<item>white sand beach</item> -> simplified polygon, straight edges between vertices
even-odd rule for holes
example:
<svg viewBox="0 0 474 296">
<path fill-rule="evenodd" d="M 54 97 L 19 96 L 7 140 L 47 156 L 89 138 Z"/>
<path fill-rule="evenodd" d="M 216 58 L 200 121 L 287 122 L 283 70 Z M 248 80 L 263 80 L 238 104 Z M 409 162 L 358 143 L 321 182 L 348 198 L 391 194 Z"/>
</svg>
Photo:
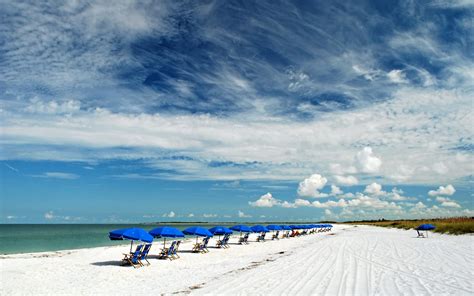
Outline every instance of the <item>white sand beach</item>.
<svg viewBox="0 0 474 296">
<path fill-rule="evenodd" d="M 229 249 L 210 248 L 210 252 L 206 254 L 189 253 L 192 242 L 187 242 L 180 247 L 181 258 L 173 261 L 150 258 L 151 266 L 137 269 L 119 266 L 122 253 L 128 251 L 128 246 L 105 247 L 57 252 L 2 256 L 0 261 L 1 275 L 0 295 L 81 294 L 122 295 L 151 294 L 270 295 L 474 295 L 474 235 L 457 236 L 432 234 L 426 239 L 416 238 L 416 232 L 365 226 L 336 225 L 331 233 L 321 233 L 295 238 L 260 243 L 252 242 L 248 245 L 237 245 L 234 237 Z M 157 254 L 160 243 L 153 246 L 152 253 Z"/>
</svg>

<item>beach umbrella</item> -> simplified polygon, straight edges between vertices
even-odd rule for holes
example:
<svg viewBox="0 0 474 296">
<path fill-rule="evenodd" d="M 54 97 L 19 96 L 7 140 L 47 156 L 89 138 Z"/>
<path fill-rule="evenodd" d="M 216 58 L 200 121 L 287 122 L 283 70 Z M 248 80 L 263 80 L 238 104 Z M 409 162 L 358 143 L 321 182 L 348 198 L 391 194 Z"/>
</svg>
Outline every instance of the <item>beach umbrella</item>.
<svg viewBox="0 0 474 296">
<path fill-rule="evenodd" d="M 430 224 L 422 224 L 415 228 L 417 230 L 418 236 L 418 237 L 423 236 L 419 231 L 425 231 L 426 233 L 426 237 L 428 237 L 428 230 L 434 230 L 436 227 L 434 225 Z"/>
<path fill-rule="evenodd" d="M 153 236 L 144 230 L 140 228 L 126 228 L 124 229 L 119 229 L 109 232 L 109 238 L 112 240 L 122 240 L 126 239 L 131 240 L 130 252 L 132 251 L 133 243 L 134 240 L 142 241 L 144 242 L 151 243 L 153 240 Z"/>
<path fill-rule="evenodd" d="M 217 227 L 210 228 L 209 231 L 210 232 L 215 235 L 216 235 L 233 234 L 232 230 L 223 226 L 215 226 Z"/>
<path fill-rule="evenodd" d="M 208 230 L 214 235 L 218 235 L 220 241 L 220 236 L 223 235 L 227 234 L 231 234 L 234 233 L 230 229 L 223 226 L 216 226 Z"/>
<path fill-rule="evenodd" d="M 270 224 L 272 225 L 267 225 L 266 228 L 270 230 L 282 230 L 282 227 L 278 225 Z"/>
<path fill-rule="evenodd" d="M 299 226 L 295 225 L 289 225 L 289 226 L 292 230 L 295 229 L 299 229 Z"/>
<path fill-rule="evenodd" d="M 235 225 L 229 228 L 232 230 L 241 232 L 240 233 L 240 236 L 242 236 L 242 232 L 252 232 L 251 228 L 250 227 L 246 225 L 241 225 L 242 224 L 238 225 Z"/>
<path fill-rule="evenodd" d="M 232 230 L 242 232 L 252 232 L 252 230 L 249 226 L 243 225 L 235 225 L 229 228 Z"/>
<path fill-rule="evenodd" d="M 426 230 L 424 231 L 430 230 L 434 230 L 436 227 L 434 225 L 430 224 L 423 224 L 419 225 L 416 229 L 417 230 Z"/>
<path fill-rule="evenodd" d="M 212 237 L 213 235 L 210 231 L 205 228 L 201 227 L 189 227 L 183 231 L 184 234 L 189 235 L 195 235 L 196 237 L 196 241 L 197 243 L 198 236 L 207 237 Z"/>
<path fill-rule="evenodd" d="M 269 231 L 265 226 L 259 225 L 254 225 L 256 226 L 252 226 L 251 229 L 254 232 L 269 232 Z"/>
<path fill-rule="evenodd" d="M 148 232 L 155 238 L 164 238 L 163 247 L 165 247 L 166 239 L 167 238 L 177 238 L 179 237 L 183 238 L 184 236 L 183 232 L 182 232 L 176 228 L 172 227 L 157 227 Z"/>
<path fill-rule="evenodd" d="M 281 229 L 284 230 L 292 230 L 292 228 L 287 225 L 280 225 Z"/>
</svg>

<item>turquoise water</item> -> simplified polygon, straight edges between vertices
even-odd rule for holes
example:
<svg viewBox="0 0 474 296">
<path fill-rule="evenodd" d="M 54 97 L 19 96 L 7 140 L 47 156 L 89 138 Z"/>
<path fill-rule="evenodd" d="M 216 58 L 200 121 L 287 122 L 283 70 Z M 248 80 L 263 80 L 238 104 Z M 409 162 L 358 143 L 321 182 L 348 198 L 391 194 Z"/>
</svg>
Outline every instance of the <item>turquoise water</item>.
<svg viewBox="0 0 474 296">
<path fill-rule="evenodd" d="M 117 229 L 131 227 L 138 227 L 149 230 L 162 225 L 124 224 L 0 224 L 0 254 L 8 254 L 38 252 L 63 250 L 125 244 L 129 244 L 129 241 L 111 241 L 108 237 L 108 232 Z M 182 230 L 191 226 L 196 226 L 196 224 L 183 224 L 166 224 Z M 198 225 L 207 228 L 216 226 L 212 224 Z"/>
</svg>

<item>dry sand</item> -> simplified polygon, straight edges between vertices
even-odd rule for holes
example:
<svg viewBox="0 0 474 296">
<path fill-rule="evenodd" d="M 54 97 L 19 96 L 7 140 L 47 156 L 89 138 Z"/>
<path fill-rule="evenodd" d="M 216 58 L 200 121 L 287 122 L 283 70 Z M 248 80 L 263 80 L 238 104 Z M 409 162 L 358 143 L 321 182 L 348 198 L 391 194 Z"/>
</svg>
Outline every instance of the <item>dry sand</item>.
<svg viewBox="0 0 474 296">
<path fill-rule="evenodd" d="M 190 253 L 192 241 L 188 241 L 180 247 L 181 258 L 173 261 L 150 258 L 151 266 L 136 269 L 119 266 L 122 253 L 128 251 L 127 246 L 106 247 L 56 252 L 2 256 L 0 260 L 1 280 L 0 295 L 79 294 L 123 295 L 158 294 L 268 295 L 474 295 L 474 237 L 470 235 L 456 236 L 432 234 L 426 239 L 415 238 L 417 232 L 365 226 L 335 225 L 333 232 L 260 243 L 252 242 L 248 245 L 236 245 L 236 238 L 231 239 L 231 247 L 227 249 L 210 248 L 210 252 L 206 254 Z M 156 254 L 162 245 L 155 243 L 151 252 Z"/>
</svg>

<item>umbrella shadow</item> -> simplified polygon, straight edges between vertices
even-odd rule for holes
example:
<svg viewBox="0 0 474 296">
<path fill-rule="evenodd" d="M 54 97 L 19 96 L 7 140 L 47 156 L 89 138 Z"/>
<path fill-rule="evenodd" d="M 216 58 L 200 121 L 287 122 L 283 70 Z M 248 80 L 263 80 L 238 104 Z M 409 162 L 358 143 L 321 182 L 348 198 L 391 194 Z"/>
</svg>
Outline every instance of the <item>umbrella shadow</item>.
<svg viewBox="0 0 474 296">
<path fill-rule="evenodd" d="M 179 250 L 178 253 L 198 253 L 200 252 L 196 252 L 191 250 Z"/>
<path fill-rule="evenodd" d="M 123 266 L 122 261 L 112 260 L 114 261 L 109 261 L 95 262 L 91 263 L 91 265 L 98 266 L 113 266 L 126 267 L 126 265 L 124 265 Z"/>
</svg>

